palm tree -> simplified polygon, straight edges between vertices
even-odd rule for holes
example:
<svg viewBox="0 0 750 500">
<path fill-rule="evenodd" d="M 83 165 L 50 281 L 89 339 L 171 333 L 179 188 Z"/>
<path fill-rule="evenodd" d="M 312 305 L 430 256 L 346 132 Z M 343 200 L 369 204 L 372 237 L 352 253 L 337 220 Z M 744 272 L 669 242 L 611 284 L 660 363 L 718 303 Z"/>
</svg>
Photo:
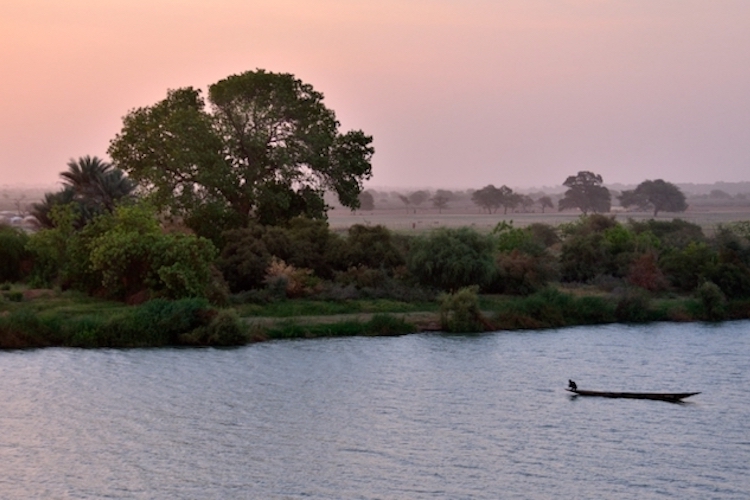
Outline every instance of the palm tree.
<svg viewBox="0 0 750 500">
<path fill-rule="evenodd" d="M 33 205 L 32 214 L 38 219 L 41 226 L 49 228 L 55 226 L 50 217 L 51 209 L 55 206 L 76 203 L 80 217 L 77 226 L 82 227 L 96 215 L 105 211 L 112 212 L 117 202 L 131 195 L 137 185 L 132 180 L 125 176 L 123 172 L 97 157 L 91 157 L 87 155 L 76 160 L 72 159 L 67 164 L 69 170 L 59 173 L 64 185 L 63 190 L 57 193 L 46 193 L 43 201 Z"/>
</svg>

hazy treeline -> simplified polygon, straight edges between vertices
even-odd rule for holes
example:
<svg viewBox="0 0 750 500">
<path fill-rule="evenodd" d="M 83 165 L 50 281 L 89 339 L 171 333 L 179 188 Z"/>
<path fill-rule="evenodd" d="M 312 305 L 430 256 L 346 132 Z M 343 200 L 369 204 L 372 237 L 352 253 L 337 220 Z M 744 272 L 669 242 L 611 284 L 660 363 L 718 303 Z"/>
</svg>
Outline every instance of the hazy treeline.
<svg viewBox="0 0 750 500">
<path fill-rule="evenodd" d="M 416 213 L 439 210 L 434 203 L 434 197 L 439 192 L 449 201 L 440 209 L 456 212 L 481 212 L 487 209 L 474 201 L 475 193 L 484 188 L 471 188 L 463 190 L 431 189 L 402 190 L 394 189 L 370 188 L 362 194 L 361 211 L 384 210 L 402 210 L 406 213 Z M 711 185 L 678 185 L 690 206 L 695 208 L 708 207 L 750 207 L 750 188 L 744 183 L 728 184 L 724 182 Z M 552 210 L 557 212 L 559 203 L 564 196 L 564 189 L 546 190 L 533 189 L 510 189 L 518 197 L 511 200 L 508 209 L 513 213 L 541 213 Z M 638 185 L 628 186 L 607 187 L 611 195 L 612 208 L 626 209 L 636 209 L 640 207 L 625 207 L 619 198 L 625 191 L 634 190 Z M 329 198 L 330 205 L 336 206 L 335 199 Z"/>
</svg>

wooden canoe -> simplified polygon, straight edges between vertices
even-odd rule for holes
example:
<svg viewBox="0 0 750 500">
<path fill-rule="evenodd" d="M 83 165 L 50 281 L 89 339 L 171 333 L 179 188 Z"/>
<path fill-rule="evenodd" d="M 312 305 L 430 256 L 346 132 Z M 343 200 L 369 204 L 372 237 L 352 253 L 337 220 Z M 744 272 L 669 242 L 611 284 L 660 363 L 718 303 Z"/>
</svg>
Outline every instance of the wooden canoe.
<svg viewBox="0 0 750 500">
<path fill-rule="evenodd" d="M 673 402 L 680 402 L 684 399 L 701 393 L 699 392 L 673 393 L 647 393 L 625 392 L 605 392 L 584 390 L 567 388 L 566 390 L 580 396 L 588 396 L 612 398 L 645 399 Z"/>
</svg>

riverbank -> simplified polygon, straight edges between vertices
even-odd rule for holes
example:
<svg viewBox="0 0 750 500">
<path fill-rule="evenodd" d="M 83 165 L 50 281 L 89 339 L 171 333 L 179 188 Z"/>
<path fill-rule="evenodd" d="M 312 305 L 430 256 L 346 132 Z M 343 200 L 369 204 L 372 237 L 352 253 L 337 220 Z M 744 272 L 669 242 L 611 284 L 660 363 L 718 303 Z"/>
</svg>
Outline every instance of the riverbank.
<svg viewBox="0 0 750 500">
<path fill-rule="evenodd" d="M 603 293 L 597 289 L 584 287 L 564 288 L 547 288 L 531 296 L 476 296 L 466 301 L 415 303 L 384 300 L 319 301 L 307 299 L 286 300 L 263 304 L 239 304 L 234 307 L 216 308 L 203 299 L 155 300 L 136 306 L 93 298 L 73 292 L 18 289 L 3 290 L 0 302 L 0 349 L 12 349 L 60 346 L 92 348 L 101 347 L 232 346 L 277 339 L 308 338 L 347 336 L 388 336 L 429 331 L 474 332 L 503 330 L 559 328 L 567 326 L 624 323 L 714 321 L 750 318 L 750 300 L 717 302 L 710 296 L 653 295 L 637 291 Z"/>
</svg>

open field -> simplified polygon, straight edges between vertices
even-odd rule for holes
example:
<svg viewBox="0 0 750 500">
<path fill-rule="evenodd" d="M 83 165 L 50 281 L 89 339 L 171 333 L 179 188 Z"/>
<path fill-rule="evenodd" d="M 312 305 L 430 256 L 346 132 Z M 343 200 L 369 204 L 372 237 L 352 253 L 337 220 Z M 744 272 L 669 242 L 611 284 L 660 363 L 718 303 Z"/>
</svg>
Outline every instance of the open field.
<svg viewBox="0 0 750 500">
<path fill-rule="evenodd" d="M 453 210 L 445 210 L 441 213 L 434 209 L 424 209 L 409 213 L 403 209 L 387 209 L 364 212 L 350 212 L 340 207 L 329 212 L 329 222 L 333 230 L 342 231 L 355 224 L 374 225 L 382 225 L 396 232 L 409 233 L 418 233 L 441 227 L 472 227 L 481 232 L 490 232 L 499 221 L 512 221 L 516 227 L 524 227 L 533 223 L 542 223 L 555 226 L 577 220 L 581 214 L 573 211 L 558 212 L 553 210 L 542 213 L 481 213 L 476 209 L 461 208 Z M 660 213 L 656 219 L 663 220 L 682 219 L 696 224 L 702 227 L 706 235 L 711 235 L 718 225 L 741 220 L 750 220 L 750 207 L 731 207 L 715 206 L 690 209 L 683 213 Z M 618 211 L 606 215 L 614 216 L 618 221 L 625 222 L 629 219 L 646 220 L 654 218 L 652 212 L 626 212 Z"/>
</svg>

